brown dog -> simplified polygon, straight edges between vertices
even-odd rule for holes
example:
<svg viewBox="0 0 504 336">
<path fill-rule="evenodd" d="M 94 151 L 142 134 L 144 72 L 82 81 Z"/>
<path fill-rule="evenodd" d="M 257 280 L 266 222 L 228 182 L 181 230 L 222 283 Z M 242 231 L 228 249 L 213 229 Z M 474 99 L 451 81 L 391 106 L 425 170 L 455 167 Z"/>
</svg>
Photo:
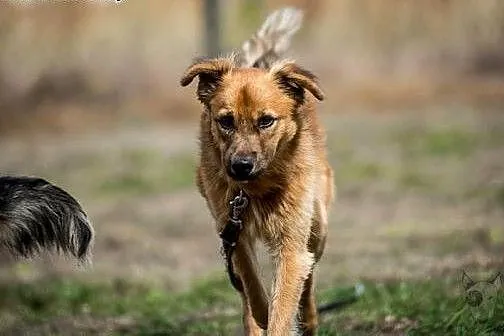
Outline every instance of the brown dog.
<svg viewBox="0 0 504 336">
<path fill-rule="evenodd" d="M 242 286 L 245 331 L 249 335 L 260 335 L 263 329 L 267 329 L 267 334 L 283 336 L 296 330 L 296 317 L 300 306 L 301 329 L 306 336 L 315 334 L 318 322 L 317 310 L 314 297 L 313 268 L 323 253 L 327 231 L 327 212 L 333 197 L 333 174 L 326 157 L 324 133 L 319 124 L 315 109 L 316 99 L 322 100 L 324 96 L 313 74 L 290 61 L 280 60 L 279 56 L 285 49 L 292 34 L 299 28 L 300 12 L 292 9 L 284 9 L 272 14 L 254 37 L 245 43 L 241 57 L 200 60 L 191 65 L 181 79 L 181 86 L 187 86 L 195 77 L 199 76 L 197 95 L 204 107 L 200 123 L 201 159 L 197 175 L 197 184 L 216 222 L 218 232 L 222 231 L 228 220 L 229 202 L 241 189 L 250 201 L 242 215 L 243 225 L 232 261 L 236 275 Z M 256 239 L 264 242 L 275 262 L 276 270 L 270 301 L 256 272 L 256 257 L 254 249 Z"/>
</svg>

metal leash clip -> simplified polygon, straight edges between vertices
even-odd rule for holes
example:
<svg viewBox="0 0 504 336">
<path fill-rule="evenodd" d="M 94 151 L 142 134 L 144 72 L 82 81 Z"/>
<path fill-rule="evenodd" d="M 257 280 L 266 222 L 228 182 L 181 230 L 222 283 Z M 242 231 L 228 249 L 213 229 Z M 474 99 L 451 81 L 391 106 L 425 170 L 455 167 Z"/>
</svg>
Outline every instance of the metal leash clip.
<svg viewBox="0 0 504 336">
<path fill-rule="evenodd" d="M 230 210 L 229 219 L 232 223 L 241 227 L 242 222 L 240 219 L 240 217 L 243 211 L 247 206 L 248 204 L 248 200 L 246 196 L 244 195 L 243 190 L 240 190 L 239 195 L 238 195 L 231 201 L 230 202 Z"/>
</svg>

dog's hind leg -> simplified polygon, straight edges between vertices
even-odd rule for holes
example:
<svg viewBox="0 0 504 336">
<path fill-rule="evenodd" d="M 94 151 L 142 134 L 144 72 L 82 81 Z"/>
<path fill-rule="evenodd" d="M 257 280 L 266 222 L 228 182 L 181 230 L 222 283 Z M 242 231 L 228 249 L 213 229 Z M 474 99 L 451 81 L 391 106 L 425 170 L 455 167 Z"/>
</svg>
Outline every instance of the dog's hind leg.
<svg viewBox="0 0 504 336">
<path fill-rule="evenodd" d="M 243 304 L 243 318 L 247 335 L 261 335 L 261 328 L 266 330 L 268 321 L 268 302 L 266 293 L 257 272 L 256 259 L 252 246 L 242 239 L 237 246 L 233 256 L 233 260 L 236 271 L 243 285 L 244 292 L 241 293 Z"/>
<path fill-rule="evenodd" d="M 313 271 L 304 282 L 304 287 L 300 303 L 300 315 L 301 329 L 303 333 L 303 336 L 309 336 L 316 335 L 318 324 L 318 317 L 317 308 L 314 295 Z"/>
<path fill-rule="evenodd" d="M 316 333 L 318 326 L 318 316 L 317 307 L 314 294 L 314 288 L 313 269 L 305 281 L 300 303 L 300 319 L 302 331 L 304 336 L 316 335 Z M 324 202 L 318 201 L 315 209 L 316 209 L 312 223 L 311 233 L 308 243 L 308 251 L 314 254 L 315 264 L 319 261 L 325 248 L 328 226 L 327 211 Z"/>
</svg>

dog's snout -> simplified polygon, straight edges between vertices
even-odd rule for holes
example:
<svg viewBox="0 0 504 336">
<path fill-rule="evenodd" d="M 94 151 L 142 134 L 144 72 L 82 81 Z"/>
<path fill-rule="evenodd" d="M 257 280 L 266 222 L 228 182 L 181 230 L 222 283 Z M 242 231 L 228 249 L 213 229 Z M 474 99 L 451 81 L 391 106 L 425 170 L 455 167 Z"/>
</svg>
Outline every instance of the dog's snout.
<svg viewBox="0 0 504 336">
<path fill-rule="evenodd" d="M 238 180 L 245 180 L 249 179 L 252 175 L 254 169 L 255 161 L 254 156 L 250 155 L 245 155 L 241 156 L 237 156 L 231 160 L 231 166 L 230 168 L 232 176 Z"/>
</svg>

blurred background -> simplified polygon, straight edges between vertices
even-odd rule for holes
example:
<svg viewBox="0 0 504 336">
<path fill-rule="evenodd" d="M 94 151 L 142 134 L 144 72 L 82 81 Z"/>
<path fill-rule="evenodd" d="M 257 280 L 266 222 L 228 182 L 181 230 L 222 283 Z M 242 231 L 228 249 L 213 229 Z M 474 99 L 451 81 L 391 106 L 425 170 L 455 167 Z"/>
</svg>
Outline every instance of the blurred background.
<svg viewBox="0 0 504 336">
<path fill-rule="evenodd" d="M 223 279 L 219 285 L 228 291 L 218 242 L 206 204 L 196 191 L 193 177 L 198 154 L 197 127 L 200 110 L 193 87 L 181 88 L 177 82 L 192 59 L 215 51 L 208 49 L 205 1 L 0 2 L 0 174 L 37 174 L 69 190 L 82 204 L 95 224 L 97 238 L 92 269 L 77 269 L 69 261 L 52 257 L 20 264 L 4 260 L 0 278 L 11 287 L 2 287 L 5 292 L 21 294 L 0 300 L 0 323 L 15 334 L 31 323 L 68 334 L 76 330 L 111 331 L 116 325 L 134 323 L 127 304 L 112 314 L 124 320 L 93 319 L 95 306 L 79 296 L 87 291 L 68 282 L 64 301 L 81 303 L 63 309 L 59 306 L 40 322 L 36 317 L 46 315 L 30 305 L 48 301 L 46 294 L 15 285 L 77 281 L 77 283 L 132 283 L 164 289 L 159 292 L 173 294 L 191 290 L 202 279 Z M 328 136 L 329 157 L 335 170 L 338 199 L 332 212 L 326 253 L 317 278 L 321 289 L 360 281 L 414 281 L 455 275 L 462 270 L 492 271 L 504 268 L 504 2 L 498 0 L 219 0 L 218 25 L 209 27 L 220 34 L 220 51 L 224 54 L 240 46 L 259 26 L 270 11 L 289 4 L 305 10 L 305 24 L 295 38 L 289 56 L 317 74 L 328 99 L 319 108 Z M 29 306 L 15 311 L 9 308 L 20 302 Z M 65 319 L 69 312 L 79 318 Z"/>
</svg>

